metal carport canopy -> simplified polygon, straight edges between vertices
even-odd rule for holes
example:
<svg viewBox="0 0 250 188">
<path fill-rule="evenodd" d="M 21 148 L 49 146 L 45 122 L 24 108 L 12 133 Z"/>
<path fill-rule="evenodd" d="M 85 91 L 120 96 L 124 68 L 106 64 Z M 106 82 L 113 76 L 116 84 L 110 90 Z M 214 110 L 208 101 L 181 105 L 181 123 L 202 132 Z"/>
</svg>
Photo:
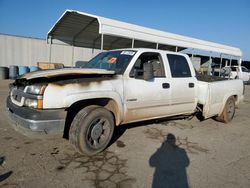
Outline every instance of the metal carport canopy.
<svg viewBox="0 0 250 188">
<path fill-rule="evenodd" d="M 109 50 L 109 49 L 133 47 L 143 47 L 156 48 L 170 50 L 175 50 L 177 46 L 179 50 L 189 48 L 230 55 L 239 57 L 243 56 L 241 50 L 238 48 L 202 40 L 166 32 L 161 31 L 140 26 L 106 18 L 82 12 L 71 10 L 66 10 L 64 13 L 50 30 L 47 37 L 50 43 L 60 43 L 75 46 Z"/>
</svg>

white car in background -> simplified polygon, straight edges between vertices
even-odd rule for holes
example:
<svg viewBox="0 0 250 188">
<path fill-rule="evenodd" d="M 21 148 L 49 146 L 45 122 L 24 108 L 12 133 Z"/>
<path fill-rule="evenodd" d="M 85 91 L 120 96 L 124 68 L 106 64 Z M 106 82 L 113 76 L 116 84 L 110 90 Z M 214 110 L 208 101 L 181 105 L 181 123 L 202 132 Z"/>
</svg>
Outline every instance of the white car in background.
<svg viewBox="0 0 250 188">
<path fill-rule="evenodd" d="M 231 68 L 230 78 L 235 79 L 240 79 L 244 81 L 245 82 L 249 82 L 250 77 L 250 73 L 248 69 L 246 67 L 242 66 L 226 66 L 225 68 L 224 66 L 224 70 L 226 68 Z"/>
</svg>

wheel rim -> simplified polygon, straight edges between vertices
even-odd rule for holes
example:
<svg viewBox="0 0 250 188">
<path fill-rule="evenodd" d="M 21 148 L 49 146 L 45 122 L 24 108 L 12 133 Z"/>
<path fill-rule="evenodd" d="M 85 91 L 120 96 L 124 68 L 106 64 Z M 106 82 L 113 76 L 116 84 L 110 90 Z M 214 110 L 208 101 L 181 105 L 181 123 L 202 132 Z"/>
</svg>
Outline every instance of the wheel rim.
<svg viewBox="0 0 250 188">
<path fill-rule="evenodd" d="M 98 149 L 102 147 L 102 146 L 106 144 L 109 139 L 110 134 L 111 130 L 110 127 L 110 123 L 107 118 L 102 117 L 101 118 L 97 118 L 92 121 L 90 125 L 86 137 L 87 135 L 87 142 L 90 148 L 91 147 L 93 149 Z"/>
<path fill-rule="evenodd" d="M 233 100 L 229 100 L 227 106 L 227 114 L 229 119 L 231 120 L 233 118 L 235 111 L 235 105 Z"/>
</svg>

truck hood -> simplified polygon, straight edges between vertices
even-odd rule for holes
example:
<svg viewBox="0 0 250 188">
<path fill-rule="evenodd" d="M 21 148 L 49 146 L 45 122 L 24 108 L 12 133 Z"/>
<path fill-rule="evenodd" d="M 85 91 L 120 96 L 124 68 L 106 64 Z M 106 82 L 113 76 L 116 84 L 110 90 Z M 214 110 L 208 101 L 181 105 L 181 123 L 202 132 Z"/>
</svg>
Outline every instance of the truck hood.
<svg viewBox="0 0 250 188">
<path fill-rule="evenodd" d="M 18 80 L 30 80 L 42 78 L 51 78 L 60 77 L 69 76 L 73 78 L 76 76 L 79 77 L 86 75 L 95 75 L 99 76 L 104 75 L 114 75 L 116 71 L 112 71 L 103 69 L 98 69 L 80 68 L 64 68 L 62 69 L 46 70 L 31 72 L 26 74 L 19 77 L 18 76 Z"/>
</svg>

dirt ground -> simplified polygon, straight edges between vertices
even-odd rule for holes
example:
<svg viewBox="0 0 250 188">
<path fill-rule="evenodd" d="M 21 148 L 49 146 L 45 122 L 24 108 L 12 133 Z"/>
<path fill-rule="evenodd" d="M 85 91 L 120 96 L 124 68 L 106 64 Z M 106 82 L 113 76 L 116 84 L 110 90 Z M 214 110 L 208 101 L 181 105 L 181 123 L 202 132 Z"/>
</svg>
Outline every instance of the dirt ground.
<svg viewBox="0 0 250 188">
<path fill-rule="evenodd" d="M 142 188 L 153 187 L 209 187 L 218 188 L 225 187 L 229 188 L 238 187 L 250 187 L 250 111 L 250 86 L 246 86 L 246 91 L 245 100 L 236 111 L 235 117 L 231 123 L 227 124 L 220 123 L 210 119 L 201 122 L 195 118 L 188 120 L 165 121 L 150 123 L 146 122 L 132 125 L 126 125 L 117 129 L 114 141 L 108 149 L 98 155 L 91 157 L 84 156 L 76 153 L 71 145 L 64 139 L 59 136 L 45 139 L 31 139 L 20 134 L 11 128 L 8 122 L 5 110 L 5 103 L 8 92 L 8 82 L 0 80 L 0 188 L 5 187 L 82 187 L 86 188 L 91 187 L 104 188 L 119 187 L 129 188 L 134 187 Z"/>
</svg>

